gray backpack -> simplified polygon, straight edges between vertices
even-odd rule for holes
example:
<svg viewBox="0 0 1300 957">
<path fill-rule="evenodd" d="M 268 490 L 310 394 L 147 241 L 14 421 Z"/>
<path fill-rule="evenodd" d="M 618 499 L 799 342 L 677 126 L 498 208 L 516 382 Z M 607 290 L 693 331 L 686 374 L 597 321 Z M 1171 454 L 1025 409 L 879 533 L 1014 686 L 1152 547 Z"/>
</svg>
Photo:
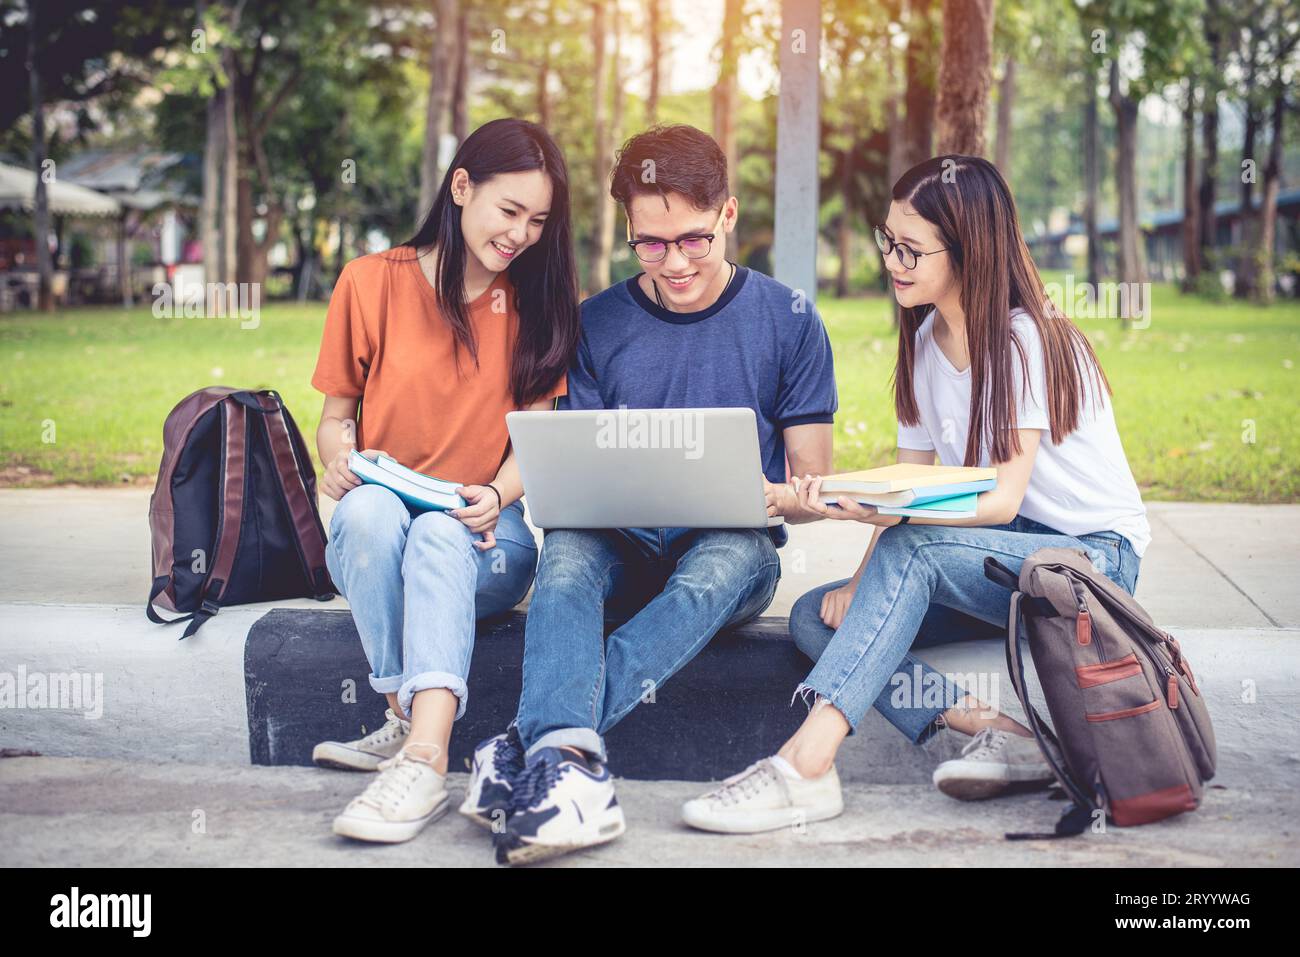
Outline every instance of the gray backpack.
<svg viewBox="0 0 1300 957">
<path fill-rule="evenodd" d="M 1099 809 L 1118 827 L 1151 823 L 1199 807 L 1204 782 L 1214 777 L 1216 755 L 1214 734 L 1205 701 L 1177 641 L 1156 626 L 1135 599 L 1095 569 L 1082 550 L 1043 548 L 1028 557 L 1017 576 L 991 556 L 984 560 L 985 577 L 1012 590 L 1006 651 L 1008 672 L 1040 748 L 1072 803 L 1051 834 L 1007 834 L 1009 839 L 1069 836 L 1086 830 Z M 1049 728 L 1028 699 L 1018 637 L 1026 636 L 1054 728 Z"/>
</svg>

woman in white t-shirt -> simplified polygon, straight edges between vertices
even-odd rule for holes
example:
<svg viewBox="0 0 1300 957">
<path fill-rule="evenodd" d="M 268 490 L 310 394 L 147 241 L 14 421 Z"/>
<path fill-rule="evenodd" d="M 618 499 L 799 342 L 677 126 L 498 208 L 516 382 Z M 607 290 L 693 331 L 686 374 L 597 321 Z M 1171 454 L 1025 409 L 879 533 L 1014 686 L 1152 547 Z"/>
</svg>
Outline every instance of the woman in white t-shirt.
<svg viewBox="0 0 1300 957">
<path fill-rule="evenodd" d="M 1082 549 L 1102 572 L 1131 594 L 1150 535 L 1145 510 L 1116 429 L 1107 381 L 1084 334 L 1052 305 L 1021 235 L 1013 199 L 998 169 L 981 158 L 953 155 L 933 158 L 909 170 L 895 185 L 887 221 L 875 231 L 901 312 L 895 383 L 899 463 L 996 466 L 997 488 L 980 494 L 974 518 L 943 520 L 885 516 L 844 496 L 829 508 L 819 502 L 821 477 L 794 479 L 804 505 L 832 519 L 866 522 L 877 528 L 854 577 L 815 589 L 797 602 L 789 619 L 794 640 L 818 663 L 796 691 L 811 703 L 809 716 L 781 749 L 683 807 L 686 823 L 713 832 L 756 832 L 835 816 L 843 810 L 834 755 L 873 705 L 916 744 L 943 726 L 972 737 L 959 759 L 939 766 L 934 781 L 946 793 L 962 799 L 990 797 L 1019 782 L 1049 781 L 1052 776 L 1028 729 L 969 694 L 910 654 L 915 646 L 1005 635 L 1010 592 L 984 578 L 983 560 L 991 555 L 1013 570 L 1043 546 Z"/>
</svg>

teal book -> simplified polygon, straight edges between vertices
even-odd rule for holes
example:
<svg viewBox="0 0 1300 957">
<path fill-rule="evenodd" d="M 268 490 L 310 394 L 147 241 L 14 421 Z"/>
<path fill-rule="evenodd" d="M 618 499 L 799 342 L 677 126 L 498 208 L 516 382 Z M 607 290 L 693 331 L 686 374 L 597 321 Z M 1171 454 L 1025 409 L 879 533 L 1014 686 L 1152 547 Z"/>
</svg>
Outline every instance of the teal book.
<svg viewBox="0 0 1300 957">
<path fill-rule="evenodd" d="M 380 454 L 374 462 L 352 449 L 349 456 L 349 468 L 363 483 L 380 485 L 391 490 L 409 506 L 422 510 L 450 510 L 464 507 L 467 503 L 456 491 L 460 483 L 450 482 L 417 472 L 402 465 L 387 455 Z"/>
<path fill-rule="evenodd" d="M 977 513 L 978 493 L 969 493 L 939 500 L 926 502 L 924 505 L 899 507 L 885 506 L 878 506 L 878 514 L 887 515 L 929 518 L 963 518 L 974 517 Z"/>
</svg>

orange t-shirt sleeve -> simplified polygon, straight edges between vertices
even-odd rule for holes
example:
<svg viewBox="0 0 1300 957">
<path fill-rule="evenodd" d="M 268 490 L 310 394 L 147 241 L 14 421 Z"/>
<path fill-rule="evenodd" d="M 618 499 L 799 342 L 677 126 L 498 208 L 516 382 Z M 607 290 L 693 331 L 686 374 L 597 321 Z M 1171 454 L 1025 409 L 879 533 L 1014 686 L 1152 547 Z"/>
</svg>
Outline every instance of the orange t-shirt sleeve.
<svg viewBox="0 0 1300 957">
<path fill-rule="evenodd" d="M 365 327 L 360 301 L 349 262 L 341 273 L 330 299 L 317 364 L 311 381 L 314 388 L 326 395 L 350 397 L 363 395 L 365 385 L 366 372 L 372 360 L 373 348 Z"/>
</svg>

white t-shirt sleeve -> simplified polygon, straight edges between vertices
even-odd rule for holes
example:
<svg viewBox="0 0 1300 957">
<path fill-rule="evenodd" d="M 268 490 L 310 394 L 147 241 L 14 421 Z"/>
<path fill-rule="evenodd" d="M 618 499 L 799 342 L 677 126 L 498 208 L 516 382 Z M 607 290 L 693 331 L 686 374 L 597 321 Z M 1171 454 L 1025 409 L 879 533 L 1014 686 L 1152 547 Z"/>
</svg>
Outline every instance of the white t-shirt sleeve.
<svg viewBox="0 0 1300 957">
<path fill-rule="evenodd" d="M 1013 334 L 1023 347 L 1025 362 L 1023 370 L 1020 358 L 1020 351 L 1012 344 L 1012 376 L 1016 407 L 1017 429 L 1034 429 L 1051 431 L 1044 360 L 1041 338 L 1034 320 L 1022 314 L 1013 320 Z"/>
<path fill-rule="evenodd" d="M 897 432 L 897 448 L 921 451 L 935 451 L 935 445 L 923 425 L 908 426 L 899 422 Z"/>
</svg>

